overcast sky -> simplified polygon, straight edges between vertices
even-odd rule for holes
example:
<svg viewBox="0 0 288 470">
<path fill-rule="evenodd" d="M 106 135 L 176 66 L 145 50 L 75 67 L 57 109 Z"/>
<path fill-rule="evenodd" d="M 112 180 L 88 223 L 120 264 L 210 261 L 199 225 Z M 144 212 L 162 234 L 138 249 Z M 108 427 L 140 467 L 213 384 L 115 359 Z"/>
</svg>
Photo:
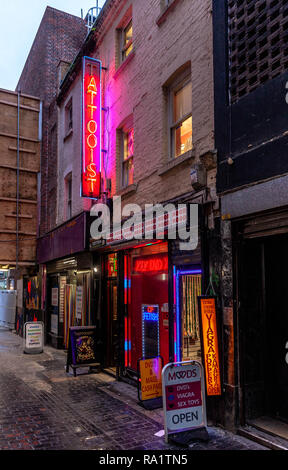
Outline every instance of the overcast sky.
<svg viewBox="0 0 288 470">
<path fill-rule="evenodd" d="M 85 17 L 90 7 L 96 6 L 96 0 L 0 0 L 0 88 L 15 90 L 17 83 L 36 34 L 47 5 L 80 17 L 81 17 L 81 8 Z M 106 0 L 99 0 L 99 6 L 102 7 Z"/>
</svg>

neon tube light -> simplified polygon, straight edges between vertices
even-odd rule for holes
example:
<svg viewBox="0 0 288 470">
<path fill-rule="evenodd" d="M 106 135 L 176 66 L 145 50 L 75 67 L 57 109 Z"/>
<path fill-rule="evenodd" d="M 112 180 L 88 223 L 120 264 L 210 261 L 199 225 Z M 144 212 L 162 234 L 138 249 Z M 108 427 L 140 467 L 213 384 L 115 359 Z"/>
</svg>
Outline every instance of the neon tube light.
<svg viewBox="0 0 288 470">
<path fill-rule="evenodd" d="M 83 64 L 82 91 L 82 173 L 81 196 L 93 199 L 97 199 L 100 195 L 101 175 L 101 121 L 102 106 L 101 103 L 101 72 L 102 68 L 101 61 L 93 58 L 83 57 Z"/>
<path fill-rule="evenodd" d="M 174 301 L 176 308 L 176 321 L 174 327 L 174 335 L 175 340 L 174 345 L 174 355 L 176 363 L 181 361 L 181 310 L 180 287 L 180 276 L 185 275 L 202 274 L 202 271 L 198 269 L 194 270 L 177 270 L 175 266 L 173 270 L 174 280 Z"/>
</svg>

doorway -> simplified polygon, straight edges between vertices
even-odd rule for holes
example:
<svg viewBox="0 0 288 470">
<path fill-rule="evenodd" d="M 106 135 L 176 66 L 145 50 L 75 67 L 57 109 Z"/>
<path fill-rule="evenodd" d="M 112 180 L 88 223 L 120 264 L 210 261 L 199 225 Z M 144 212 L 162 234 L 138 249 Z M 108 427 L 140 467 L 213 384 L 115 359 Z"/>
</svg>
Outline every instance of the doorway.
<svg viewBox="0 0 288 470">
<path fill-rule="evenodd" d="M 106 354 L 107 362 L 106 366 L 109 368 L 115 368 L 117 364 L 117 346 L 118 330 L 117 299 L 117 279 L 112 279 L 107 281 L 107 316 L 107 331 Z"/>
<path fill-rule="evenodd" d="M 245 421 L 249 423 L 268 417 L 288 423 L 288 311 L 287 307 L 288 297 L 288 234 L 255 239 L 245 239 L 240 249 L 238 259 L 238 282 L 239 294 L 238 303 L 240 323 L 240 339 L 241 371 L 243 394 L 243 411 Z"/>
</svg>

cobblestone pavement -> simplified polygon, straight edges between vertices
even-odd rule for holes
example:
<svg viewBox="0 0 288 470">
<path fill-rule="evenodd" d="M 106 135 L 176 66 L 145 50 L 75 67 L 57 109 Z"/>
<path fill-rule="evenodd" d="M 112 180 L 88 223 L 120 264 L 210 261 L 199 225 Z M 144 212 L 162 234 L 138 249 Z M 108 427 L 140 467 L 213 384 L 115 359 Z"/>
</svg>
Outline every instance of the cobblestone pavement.
<svg viewBox="0 0 288 470">
<path fill-rule="evenodd" d="M 137 393 L 136 388 L 125 383 L 117 381 L 112 377 L 103 373 L 81 374 L 74 378 L 72 374 L 66 374 L 65 368 L 66 353 L 46 346 L 41 355 L 32 355 L 22 354 L 22 338 L 7 330 L 0 329 L 0 449 L 12 450 L 16 449 L 45 450 L 131 450 L 155 450 L 182 449 L 170 444 L 165 444 L 164 438 L 154 435 L 163 429 L 162 410 L 148 411 L 141 408 L 137 403 Z M 194 442 L 192 449 L 223 450 L 263 450 L 263 447 L 249 440 L 214 427 L 208 427 L 210 439 L 208 443 Z"/>
</svg>

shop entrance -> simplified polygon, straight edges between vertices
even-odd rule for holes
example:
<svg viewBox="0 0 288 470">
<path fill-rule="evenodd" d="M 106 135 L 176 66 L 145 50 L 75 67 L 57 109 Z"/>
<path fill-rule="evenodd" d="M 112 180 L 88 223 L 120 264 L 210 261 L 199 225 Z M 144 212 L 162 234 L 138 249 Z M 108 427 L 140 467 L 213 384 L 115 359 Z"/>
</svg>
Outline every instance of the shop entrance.
<svg viewBox="0 0 288 470">
<path fill-rule="evenodd" d="M 144 357 L 154 357 L 160 355 L 163 359 L 165 364 L 169 362 L 169 319 L 168 296 L 168 263 L 167 244 L 163 243 L 136 249 L 131 254 L 127 256 L 127 265 L 129 273 L 128 286 L 128 313 L 125 340 L 126 348 L 126 367 L 137 372 L 137 364 L 138 360 Z"/>
<path fill-rule="evenodd" d="M 106 286 L 106 295 L 107 313 L 105 325 L 106 336 L 105 345 L 105 357 L 104 361 L 106 369 L 111 369 L 111 372 L 115 372 L 117 363 L 118 326 L 117 292 L 118 288 L 117 278 L 118 270 L 118 261 L 116 253 L 108 254 L 105 260 Z"/>
<path fill-rule="evenodd" d="M 116 347 L 117 347 L 117 293 L 117 280 L 113 279 L 107 281 L 107 295 L 108 307 L 107 311 L 108 315 L 107 320 L 107 340 L 106 347 L 107 367 L 116 367 L 117 361 Z"/>
<path fill-rule="evenodd" d="M 244 418 L 246 422 L 257 420 L 266 416 L 279 419 L 288 423 L 288 312 L 287 308 L 288 296 L 288 234 L 256 239 L 244 240 L 238 256 L 239 294 L 238 302 L 240 322 L 241 372 L 244 396 L 243 409 Z"/>
</svg>

